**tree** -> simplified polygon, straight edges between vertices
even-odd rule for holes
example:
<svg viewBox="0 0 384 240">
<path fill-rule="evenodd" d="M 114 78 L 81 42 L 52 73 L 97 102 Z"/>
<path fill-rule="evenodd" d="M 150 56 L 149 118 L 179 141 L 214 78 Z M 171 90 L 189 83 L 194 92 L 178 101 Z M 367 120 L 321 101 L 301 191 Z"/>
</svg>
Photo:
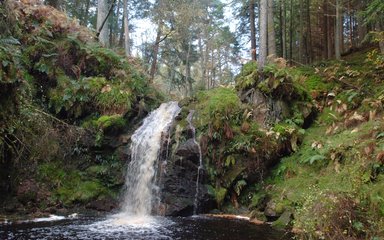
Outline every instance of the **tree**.
<svg viewBox="0 0 384 240">
<path fill-rule="evenodd" d="M 260 14 L 259 18 L 260 26 L 260 41 L 259 39 L 260 44 L 258 64 L 259 71 L 261 71 L 264 67 L 265 66 L 268 53 L 267 36 L 268 38 L 268 0 L 260 0 Z"/>
<path fill-rule="evenodd" d="M 129 27 L 128 4 L 128 0 L 124 0 L 123 6 L 124 10 L 123 8 L 124 28 L 124 43 L 125 55 L 128 57 L 130 55 L 129 32 Z"/>
<path fill-rule="evenodd" d="M 150 71 L 150 80 L 153 81 L 156 73 L 157 68 L 158 56 L 160 45 L 161 42 L 164 41 L 173 30 L 172 30 L 162 38 L 161 36 L 162 34 L 163 23 L 164 19 L 163 19 L 165 14 L 164 14 L 166 10 L 164 4 L 163 6 L 163 1 L 166 1 L 164 0 L 158 0 L 156 5 L 154 9 L 154 13 L 155 17 L 154 21 L 158 20 L 157 21 L 158 23 L 158 27 L 155 42 L 153 45 L 152 60 Z"/>
<path fill-rule="evenodd" d="M 279 11 L 280 29 L 279 33 L 280 35 L 280 47 L 281 55 L 283 58 L 287 58 L 286 41 L 286 5 L 285 0 L 280 0 L 280 13 Z"/>
<path fill-rule="evenodd" d="M 255 17 L 255 2 L 254 0 L 250 0 L 249 3 L 249 14 L 250 28 L 251 38 L 250 36 L 251 42 L 251 52 L 252 60 L 256 60 L 256 36 Z"/>
<path fill-rule="evenodd" d="M 335 4 L 336 12 L 336 18 L 335 37 L 335 58 L 339 60 L 341 57 L 341 44 L 342 26 L 342 21 L 340 1 L 342 0 L 336 0 L 336 6 Z"/>
<path fill-rule="evenodd" d="M 383 14 L 384 10 L 384 2 L 381 0 L 372 0 L 372 1 L 368 6 L 365 12 L 366 20 L 367 23 L 372 23 L 375 27 L 375 39 L 378 43 L 379 41 L 379 46 L 382 54 L 384 54 L 384 18 Z"/>
<path fill-rule="evenodd" d="M 103 46 L 108 46 L 109 44 L 109 29 L 108 24 L 105 24 L 108 15 L 108 11 L 107 0 L 98 0 L 97 11 L 97 29 L 99 36 L 98 35 L 99 41 Z"/>
<path fill-rule="evenodd" d="M 275 57 L 276 55 L 276 45 L 275 28 L 274 21 L 273 0 L 268 0 L 268 6 L 267 15 L 268 15 L 267 19 L 268 31 L 268 55 L 272 56 L 270 57 Z"/>
</svg>

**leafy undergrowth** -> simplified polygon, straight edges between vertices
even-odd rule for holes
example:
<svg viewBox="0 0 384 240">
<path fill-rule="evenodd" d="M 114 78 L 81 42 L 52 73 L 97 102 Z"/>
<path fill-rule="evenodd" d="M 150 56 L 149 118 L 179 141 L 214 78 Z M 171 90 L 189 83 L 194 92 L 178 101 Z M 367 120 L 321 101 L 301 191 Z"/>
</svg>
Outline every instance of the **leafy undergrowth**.
<svg viewBox="0 0 384 240">
<path fill-rule="evenodd" d="M 308 67 L 300 70 L 308 77 L 303 83 L 316 101 L 316 105 L 320 113 L 314 124 L 306 130 L 303 142 L 293 154 L 282 159 L 263 184 L 256 185 L 257 192 L 252 192 L 252 197 L 248 204 L 250 208 L 265 212 L 272 207 L 277 216 L 283 216 L 284 211 L 292 216 L 291 226 L 298 230 L 300 239 L 381 239 L 384 235 L 384 155 L 383 92 L 382 56 L 378 55 L 376 50 L 371 49 L 367 52 L 360 52 L 347 57 L 344 61 L 327 63 L 322 63 L 312 69 Z M 287 226 L 288 220 L 281 226 Z"/>
<path fill-rule="evenodd" d="M 252 62 L 245 66 L 239 77 L 237 88 L 244 92 L 251 92 L 262 91 L 266 98 L 261 98 L 265 105 L 274 104 L 278 110 L 272 113 L 266 111 L 260 114 L 254 111 L 255 106 L 253 102 L 242 99 L 234 87 L 223 87 L 197 93 L 195 98 L 190 100 L 183 109 L 182 114 L 186 116 L 187 109 L 196 109 L 194 123 L 199 137 L 205 164 L 205 168 L 208 178 L 205 183 L 210 194 L 216 201 L 219 209 L 227 211 L 234 206 L 239 209 L 243 201 L 245 190 L 264 177 L 267 169 L 274 165 L 279 158 L 296 149 L 303 135 L 305 122 L 313 112 L 310 95 L 301 85 L 291 71 L 276 64 L 270 64 L 264 73 L 265 80 L 259 84 L 255 84 L 257 80 L 257 66 Z M 267 126 L 263 123 L 270 122 L 269 117 L 279 122 Z M 272 91 L 267 91 L 269 84 L 275 86 Z M 186 123 L 180 122 L 183 128 L 187 127 Z M 250 81 L 243 86 L 242 80 Z"/>
<path fill-rule="evenodd" d="M 261 74 L 257 72 L 257 66 L 254 61 L 245 65 L 236 80 L 236 90 L 231 88 L 220 88 L 200 93 L 187 104 L 187 108 L 195 109 L 197 113 L 194 122 L 198 132 L 205 162 L 206 171 L 209 178 L 206 182 L 209 192 L 216 200 L 221 211 L 237 213 L 247 211 L 254 217 L 273 222 L 273 227 L 293 227 L 298 233 L 298 237 L 304 239 L 381 239 L 384 235 L 384 139 L 383 106 L 384 95 L 383 84 L 383 57 L 376 50 L 371 48 L 345 57 L 343 61 L 332 61 L 319 63 L 314 66 L 287 68 L 282 60 L 269 64 Z M 265 98 L 274 103 L 268 106 L 276 110 L 271 121 L 264 121 L 270 113 L 255 110 Z M 283 157 L 277 165 L 273 166 L 280 157 Z M 260 116 L 265 118 L 260 122 Z"/>
<path fill-rule="evenodd" d="M 123 159 L 118 155 L 122 152 L 116 149 L 123 143 L 115 141 L 121 133 L 132 127 L 145 113 L 158 105 L 162 97 L 150 84 L 138 60 L 121 56 L 112 50 L 101 47 L 95 39 L 95 34 L 58 10 L 34 2 L 9 0 L 0 3 L 0 167 L 0 194 L 3 196 L 0 201 L 6 211 L 12 212 L 23 209 L 27 212 L 58 206 L 71 207 L 79 204 L 83 205 L 101 198 L 115 197 L 123 182 Z M 41 194 L 35 194 L 23 186 L 36 186 Z M 13 202 L 11 206 L 3 201 Z"/>
</svg>

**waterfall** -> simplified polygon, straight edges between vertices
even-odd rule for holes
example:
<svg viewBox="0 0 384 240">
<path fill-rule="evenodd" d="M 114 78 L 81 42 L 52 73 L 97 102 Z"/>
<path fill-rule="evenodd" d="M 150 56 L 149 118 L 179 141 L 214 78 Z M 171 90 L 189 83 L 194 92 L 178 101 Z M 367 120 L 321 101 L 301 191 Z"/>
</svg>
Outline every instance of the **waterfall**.
<svg viewBox="0 0 384 240">
<path fill-rule="evenodd" d="M 192 119 L 194 114 L 194 110 L 191 110 L 187 118 L 188 123 L 192 133 L 192 138 L 194 142 L 197 146 L 199 151 L 199 165 L 197 171 L 196 188 L 195 192 L 194 205 L 193 213 L 194 215 L 198 214 L 199 202 L 199 189 L 200 177 L 200 173 L 203 168 L 203 164 L 202 155 L 200 144 L 196 141 L 196 132 L 195 128 L 192 123 Z"/>
<path fill-rule="evenodd" d="M 180 111 L 180 108 L 177 102 L 162 103 L 161 106 L 144 119 L 142 126 L 137 129 L 131 138 L 131 161 L 128 166 L 126 181 L 126 191 L 124 201 L 122 207 L 123 214 L 134 216 L 146 216 L 151 215 L 152 205 L 155 200 L 154 192 L 159 192 L 158 188 L 155 184 L 154 178 L 156 173 L 156 168 L 162 144 L 162 140 L 167 133 L 174 119 Z"/>
</svg>

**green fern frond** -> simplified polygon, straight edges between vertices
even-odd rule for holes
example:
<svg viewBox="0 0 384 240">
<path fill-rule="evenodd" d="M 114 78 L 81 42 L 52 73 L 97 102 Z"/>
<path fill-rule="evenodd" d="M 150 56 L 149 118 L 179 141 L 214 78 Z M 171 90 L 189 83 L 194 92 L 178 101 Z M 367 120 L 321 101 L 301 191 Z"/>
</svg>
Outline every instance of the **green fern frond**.
<svg viewBox="0 0 384 240">
<path fill-rule="evenodd" d="M 0 45 L 20 45 L 22 44 L 18 41 L 20 40 L 15 39 L 14 37 L 10 36 L 11 37 L 1 38 L 0 39 Z"/>
</svg>

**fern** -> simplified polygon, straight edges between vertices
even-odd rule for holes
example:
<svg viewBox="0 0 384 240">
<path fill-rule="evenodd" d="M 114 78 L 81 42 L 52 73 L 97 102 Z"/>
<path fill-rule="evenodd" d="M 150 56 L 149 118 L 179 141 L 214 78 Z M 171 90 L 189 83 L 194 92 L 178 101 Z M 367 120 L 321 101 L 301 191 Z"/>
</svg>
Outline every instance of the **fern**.
<svg viewBox="0 0 384 240">
<path fill-rule="evenodd" d="M 302 163 L 309 163 L 311 165 L 316 162 L 321 161 L 326 159 L 327 158 L 323 155 L 319 154 L 315 155 L 314 155 L 302 161 Z"/>
<path fill-rule="evenodd" d="M 247 184 L 247 182 L 243 179 L 241 180 L 239 180 L 236 184 L 234 188 L 235 191 L 238 196 L 240 196 L 240 194 L 242 190 Z"/>
<path fill-rule="evenodd" d="M 21 45 L 21 43 L 15 38 L 11 36 L 10 37 L 2 38 L 0 38 L 0 45 Z"/>
</svg>

